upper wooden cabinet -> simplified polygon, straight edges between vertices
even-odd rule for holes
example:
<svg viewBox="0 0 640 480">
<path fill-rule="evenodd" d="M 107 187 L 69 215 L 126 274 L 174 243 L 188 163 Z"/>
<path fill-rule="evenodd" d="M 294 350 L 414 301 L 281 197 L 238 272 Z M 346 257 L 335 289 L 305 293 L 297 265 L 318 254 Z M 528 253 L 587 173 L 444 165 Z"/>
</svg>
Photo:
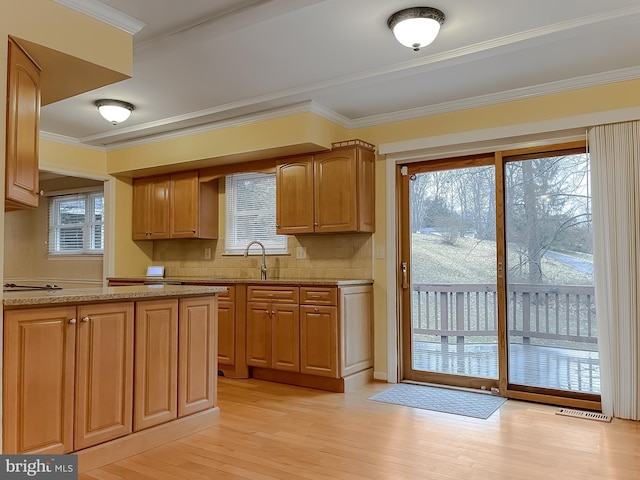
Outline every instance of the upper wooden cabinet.
<svg viewBox="0 0 640 480">
<path fill-rule="evenodd" d="M 201 182 L 197 170 L 172 174 L 136 179 L 133 184 L 133 222 L 132 239 L 137 240 L 147 240 L 177 238 L 199 238 L 216 239 L 218 234 L 218 181 Z"/>
<path fill-rule="evenodd" d="M 24 51 L 10 38 L 8 53 L 8 71 L 6 143 L 6 174 L 5 211 L 38 206 L 39 176 L 38 172 L 39 154 L 40 78 L 40 69 Z"/>
<path fill-rule="evenodd" d="M 373 150 L 360 145 L 351 146 L 335 148 L 329 152 L 309 156 L 284 159 L 278 163 L 276 173 L 276 193 L 277 197 L 276 228 L 278 234 L 328 233 L 355 232 L 374 232 L 374 181 L 375 155 Z"/>
<path fill-rule="evenodd" d="M 276 228 L 278 234 L 293 234 L 314 233 L 314 198 L 313 193 L 314 177 L 313 170 L 314 166 L 313 155 L 291 158 L 278 162 L 276 172 Z"/>
<path fill-rule="evenodd" d="M 135 240 L 148 240 L 169 238 L 169 226 L 170 206 L 169 202 L 170 184 L 170 176 L 166 175 L 135 180 L 133 186 L 133 225 L 132 238 Z"/>
</svg>

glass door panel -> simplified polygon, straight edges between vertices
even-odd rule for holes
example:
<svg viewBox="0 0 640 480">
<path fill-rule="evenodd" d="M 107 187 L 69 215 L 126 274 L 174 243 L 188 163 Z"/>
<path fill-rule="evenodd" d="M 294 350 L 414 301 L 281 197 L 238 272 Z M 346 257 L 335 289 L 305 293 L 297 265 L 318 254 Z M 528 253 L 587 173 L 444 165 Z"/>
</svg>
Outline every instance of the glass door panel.
<svg viewBox="0 0 640 480">
<path fill-rule="evenodd" d="M 509 161 L 505 165 L 505 194 L 506 234 L 508 350 L 509 354 L 508 383 L 562 391 L 600 394 L 600 380 L 593 273 L 591 210 L 589 187 L 589 160 L 587 154 L 569 154 Z"/>
<path fill-rule="evenodd" d="M 410 251 L 409 278 L 405 283 L 405 310 L 410 310 L 410 315 L 404 315 L 403 351 L 403 375 L 405 379 L 467 386 L 488 387 L 497 385 L 499 356 L 497 326 L 495 170 L 492 156 L 483 165 L 430 171 L 414 171 L 405 182 L 406 197 L 408 204 L 404 244 Z M 452 380 L 452 376 L 471 377 L 480 380 Z"/>
</svg>

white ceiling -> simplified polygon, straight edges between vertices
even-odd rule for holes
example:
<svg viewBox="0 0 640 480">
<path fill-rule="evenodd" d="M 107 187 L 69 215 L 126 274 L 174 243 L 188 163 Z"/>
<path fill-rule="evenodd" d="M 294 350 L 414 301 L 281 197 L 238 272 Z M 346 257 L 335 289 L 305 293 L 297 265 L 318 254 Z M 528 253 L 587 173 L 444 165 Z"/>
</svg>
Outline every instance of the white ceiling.
<svg viewBox="0 0 640 480">
<path fill-rule="evenodd" d="M 419 5 L 405 0 L 101 0 L 106 5 L 147 24 L 134 38 L 133 78 L 42 107 L 41 130 L 74 138 L 86 144 L 116 146 L 166 132 L 217 122 L 232 122 L 243 116 L 311 108 L 353 128 L 627 79 L 640 78 L 640 0 L 435 0 L 427 3 L 445 12 L 447 18 L 435 42 L 417 53 L 397 43 L 386 25 L 387 17 L 399 9 Z M 115 98 L 133 103 L 137 107 L 127 122 L 114 127 L 99 116 L 92 102 L 100 98 Z"/>
</svg>

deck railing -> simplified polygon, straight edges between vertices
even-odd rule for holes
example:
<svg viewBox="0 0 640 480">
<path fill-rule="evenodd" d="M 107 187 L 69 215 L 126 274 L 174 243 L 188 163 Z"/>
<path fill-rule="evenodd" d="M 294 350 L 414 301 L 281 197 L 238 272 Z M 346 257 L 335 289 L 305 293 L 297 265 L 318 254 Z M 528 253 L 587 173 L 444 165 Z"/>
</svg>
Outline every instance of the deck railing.
<svg viewBox="0 0 640 480">
<path fill-rule="evenodd" d="M 540 343 L 568 342 L 597 343 L 594 287 L 590 286 L 510 284 L 508 288 L 508 313 L 510 337 L 522 337 L 522 343 L 527 344 L 533 339 L 540 339 Z M 495 337 L 497 333 L 497 294 L 495 284 L 413 284 L 413 335 L 439 336 L 442 342 L 449 342 L 449 337 L 455 336 L 458 344 L 464 344 L 466 338 L 470 342 L 483 342 L 482 337 Z"/>
</svg>

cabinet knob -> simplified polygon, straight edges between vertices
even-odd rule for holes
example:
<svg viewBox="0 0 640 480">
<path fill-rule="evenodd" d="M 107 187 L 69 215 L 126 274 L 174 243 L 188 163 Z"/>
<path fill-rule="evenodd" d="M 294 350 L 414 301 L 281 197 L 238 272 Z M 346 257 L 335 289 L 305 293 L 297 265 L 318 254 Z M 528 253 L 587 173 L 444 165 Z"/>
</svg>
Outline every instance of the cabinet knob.
<svg viewBox="0 0 640 480">
<path fill-rule="evenodd" d="M 194 233 L 196 233 L 196 229 L 192 229 L 192 233 L 196 234 Z"/>
<path fill-rule="evenodd" d="M 268 315 L 269 315 L 270 312 L 267 310 L 265 310 L 265 314 Z"/>
<path fill-rule="evenodd" d="M 319 311 L 319 310 L 316 306 L 314 309 L 314 313 L 318 313 Z"/>
<path fill-rule="evenodd" d="M 75 324 L 77 320 L 75 319 L 77 318 L 71 318 L 68 322 L 71 324 Z"/>
<path fill-rule="evenodd" d="M 275 315 L 275 311 L 271 311 L 271 315 Z"/>
<path fill-rule="evenodd" d="M 82 322 L 86 322 L 85 323 L 90 321 L 90 317 L 88 316 L 86 316 L 82 318 Z"/>
</svg>

